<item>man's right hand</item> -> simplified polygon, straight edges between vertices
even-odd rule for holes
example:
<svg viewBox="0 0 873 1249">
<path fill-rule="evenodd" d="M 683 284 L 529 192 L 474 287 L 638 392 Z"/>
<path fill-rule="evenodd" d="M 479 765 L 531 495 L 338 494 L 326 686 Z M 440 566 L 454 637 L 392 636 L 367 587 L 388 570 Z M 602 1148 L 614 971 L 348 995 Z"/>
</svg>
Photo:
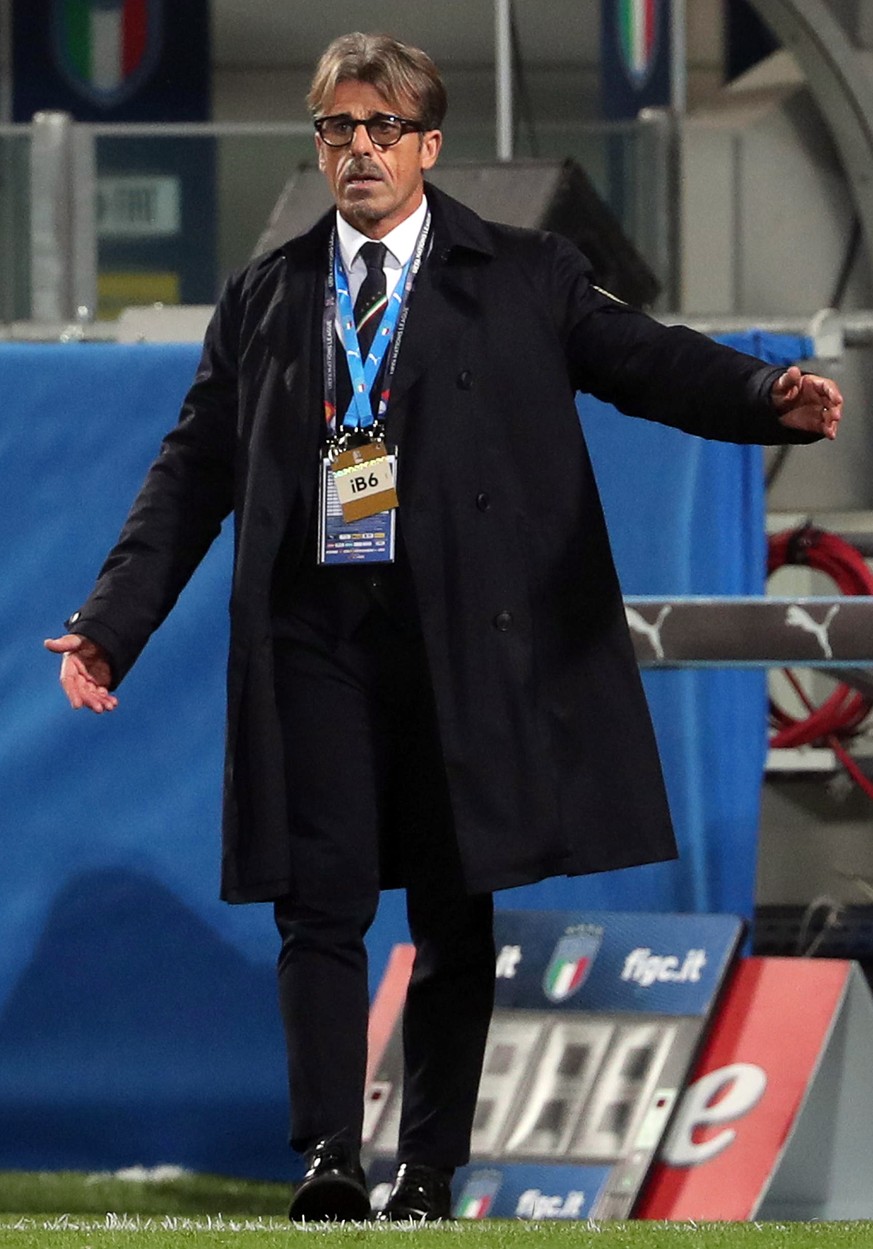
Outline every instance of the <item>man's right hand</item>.
<svg viewBox="0 0 873 1249">
<path fill-rule="evenodd" d="M 108 690 L 112 677 L 111 668 L 106 652 L 96 643 L 78 634 L 68 634 L 58 638 L 45 640 L 44 645 L 47 650 L 63 656 L 60 673 L 60 683 L 73 709 L 88 708 L 96 713 L 114 710 L 119 702 Z"/>
</svg>

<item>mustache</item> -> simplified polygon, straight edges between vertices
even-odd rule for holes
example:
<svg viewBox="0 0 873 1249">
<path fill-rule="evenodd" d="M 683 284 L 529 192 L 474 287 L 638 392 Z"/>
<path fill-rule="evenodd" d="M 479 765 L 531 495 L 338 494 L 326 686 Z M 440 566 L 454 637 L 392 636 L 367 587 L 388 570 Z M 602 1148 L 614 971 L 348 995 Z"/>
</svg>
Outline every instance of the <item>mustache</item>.
<svg viewBox="0 0 873 1249">
<path fill-rule="evenodd" d="M 346 181 L 367 177 L 381 180 L 381 173 L 377 166 L 365 159 L 352 158 L 343 171 L 343 180 Z"/>
</svg>

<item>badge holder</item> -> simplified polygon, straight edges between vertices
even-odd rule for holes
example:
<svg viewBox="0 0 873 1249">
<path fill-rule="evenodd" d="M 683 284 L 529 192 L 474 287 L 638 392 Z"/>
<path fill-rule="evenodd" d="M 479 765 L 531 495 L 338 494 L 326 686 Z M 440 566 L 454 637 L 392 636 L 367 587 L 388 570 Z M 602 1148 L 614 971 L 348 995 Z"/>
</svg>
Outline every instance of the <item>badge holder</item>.
<svg viewBox="0 0 873 1249">
<path fill-rule="evenodd" d="M 396 454 L 386 452 L 383 444 L 371 443 L 341 453 L 333 459 L 327 455 L 322 458 L 319 489 L 318 563 L 324 565 L 394 562 L 397 504 L 394 484 L 397 459 Z M 343 494 L 350 500 L 344 507 Z"/>
</svg>

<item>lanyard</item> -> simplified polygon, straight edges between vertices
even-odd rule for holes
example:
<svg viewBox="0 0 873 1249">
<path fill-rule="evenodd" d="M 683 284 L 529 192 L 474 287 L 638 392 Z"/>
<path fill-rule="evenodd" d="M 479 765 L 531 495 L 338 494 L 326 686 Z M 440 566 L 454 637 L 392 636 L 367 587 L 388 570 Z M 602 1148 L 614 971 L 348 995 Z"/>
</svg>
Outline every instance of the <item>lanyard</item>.
<svg viewBox="0 0 873 1249">
<path fill-rule="evenodd" d="M 323 343 L 325 394 L 324 399 L 325 417 L 329 438 L 334 441 L 337 436 L 336 405 L 336 360 L 335 325 L 339 311 L 341 344 L 345 351 L 352 387 L 352 399 L 342 421 L 343 432 L 370 431 L 375 422 L 370 395 L 391 344 L 376 420 L 382 420 L 386 411 L 400 346 L 407 319 L 410 294 L 424 256 L 431 219 L 428 211 L 413 253 L 404 267 L 384 313 L 366 360 L 362 362 L 355 326 L 351 297 L 334 230 L 330 241 L 323 324 Z"/>
</svg>

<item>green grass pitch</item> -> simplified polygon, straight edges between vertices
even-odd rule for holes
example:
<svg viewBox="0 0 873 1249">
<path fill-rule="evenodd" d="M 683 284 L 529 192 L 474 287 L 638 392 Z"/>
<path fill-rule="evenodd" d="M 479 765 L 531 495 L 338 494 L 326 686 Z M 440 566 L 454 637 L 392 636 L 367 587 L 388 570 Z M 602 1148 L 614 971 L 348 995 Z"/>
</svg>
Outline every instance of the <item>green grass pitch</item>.
<svg viewBox="0 0 873 1249">
<path fill-rule="evenodd" d="M 290 1191 L 284 1186 L 185 1174 L 163 1182 L 120 1180 L 112 1176 L 0 1173 L 0 1249 L 183 1249 L 187 1246 L 245 1249 L 313 1249 L 313 1241 L 329 1240 L 332 1249 L 386 1249 L 386 1238 L 391 1249 L 548 1249 L 873 1249 L 873 1222 L 794 1223 L 739 1223 L 569 1222 L 484 1221 L 425 1225 L 290 1225 L 285 1216 Z"/>
</svg>

